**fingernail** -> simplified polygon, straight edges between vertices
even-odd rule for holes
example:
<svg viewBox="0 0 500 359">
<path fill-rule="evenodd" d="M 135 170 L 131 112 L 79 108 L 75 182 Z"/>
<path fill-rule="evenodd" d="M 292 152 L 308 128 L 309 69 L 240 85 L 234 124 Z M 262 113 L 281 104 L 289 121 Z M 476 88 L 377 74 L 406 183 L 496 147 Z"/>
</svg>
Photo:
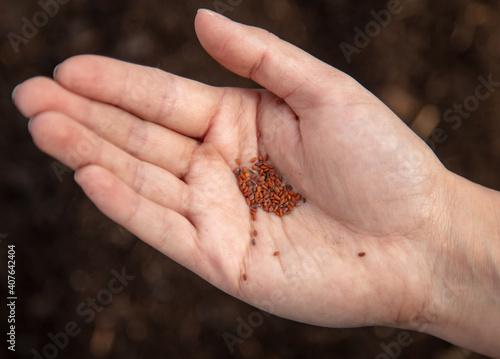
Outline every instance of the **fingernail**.
<svg viewBox="0 0 500 359">
<path fill-rule="evenodd" d="M 208 9 L 203 8 L 199 8 L 197 12 L 199 13 L 202 12 L 206 13 L 206 14 L 214 17 L 218 17 L 223 19 L 227 19 L 230 20 L 225 16 L 223 16 L 223 15 L 219 13 Z"/>
<path fill-rule="evenodd" d="M 12 101 L 14 104 L 15 106 L 16 102 L 15 104 L 15 99 L 16 93 L 18 89 L 20 86 L 20 84 L 18 84 L 13 90 L 11 95 Z"/>
<path fill-rule="evenodd" d="M 79 181 L 80 180 L 79 175 L 79 171 L 75 171 L 74 176 L 74 180 L 80 187 L 81 185 Z"/>
<path fill-rule="evenodd" d="M 33 117 L 31 117 L 28 121 L 27 125 L 29 133 L 30 131 L 31 133 L 30 128 Z"/>
<path fill-rule="evenodd" d="M 59 68 L 59 66 L 62 64 L 59 64 L 54 68 L 53 73 L 53 79 L 56 79 L 57 72 Z"/>
</svg>

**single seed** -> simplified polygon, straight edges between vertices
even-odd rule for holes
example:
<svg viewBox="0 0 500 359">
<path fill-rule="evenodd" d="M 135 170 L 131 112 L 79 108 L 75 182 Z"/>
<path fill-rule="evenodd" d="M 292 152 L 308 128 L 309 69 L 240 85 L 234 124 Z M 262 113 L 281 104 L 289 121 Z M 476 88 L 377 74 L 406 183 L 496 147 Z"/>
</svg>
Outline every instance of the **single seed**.
<svg viewBox="0 0 500 359">
<path fill-rule="evenodd" d="M 266 153 L 264 161 L 266 161 L 267 162 L 269 158 L 269 157 Z"/>
<path fill-rule="evenodd" d="M 254 236 L 258 236 L 256 235 L 258 234 L 256 230 L 253 231 Z"/>
<path fill-rule="evenodd" d="M 358 254 L 359 257 L 363 257 L 367 254 L 365 252 L 361 252 L 359 253 Z"/>
<path fill-rule="evenodd" d="M 251 244 L 254 245 L 256 244 L 256 240 L 253 238 L 252 237 Z"/>
<path fill-rule="evenodd" d="M 273 255 L 275 256 L 278 256 L 280 252 L 279 251 L 276 251 L 276 253 L 275 251 Z"/>
<path fill-rule="evenodd" d="M 254 163 L 257 159 L 258 158 L 254 157 L 249 161 L 252 163 Z"/>
<path fill-rule="evenodd" d="M 240 166 L 241 165 L 241 161 L 238 157 L 236 160 L 236 163 Z"/>
<path fill-rule="evenodd" d="M 245 274 L 243 274 L 243 280 L 246 281 L 247 279 L 247 275 Z"/>
</svg>

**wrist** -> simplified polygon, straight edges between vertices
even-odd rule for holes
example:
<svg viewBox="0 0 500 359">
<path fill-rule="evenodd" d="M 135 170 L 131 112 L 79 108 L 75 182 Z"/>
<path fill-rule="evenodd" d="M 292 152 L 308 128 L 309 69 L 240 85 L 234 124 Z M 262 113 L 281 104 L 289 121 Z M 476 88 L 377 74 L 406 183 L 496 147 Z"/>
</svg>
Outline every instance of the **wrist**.
<svg viewBox="0 0 500 359">
<path fill-rule="evenodd" d="M 446 181 L 447 185 L 443 215 L 442 234 L 433 239 L 434 263 L 431 268 L 431 295 L 426 307 L 425 314 L 428 319 L 428 326 L 423 330 L 453 343 L 490 356 L 500 355 L 500 344 L 498 338 L 500 328 L 500 193 L 473 183 L 450 172 Z"/>
</svg>

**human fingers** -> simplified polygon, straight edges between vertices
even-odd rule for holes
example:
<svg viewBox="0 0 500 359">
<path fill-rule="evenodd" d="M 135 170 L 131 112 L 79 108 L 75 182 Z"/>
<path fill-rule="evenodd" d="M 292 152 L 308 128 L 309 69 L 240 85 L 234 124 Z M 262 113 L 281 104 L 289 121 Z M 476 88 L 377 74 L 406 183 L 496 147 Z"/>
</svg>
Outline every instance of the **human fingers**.
<svg viewBox="0 0 500 359">
<path fill-rule="evenodd" d="M 331 105 L 350 103 L 354 101 L 373 100 L 372 96 L 359 85 L 355 80 L 338 70 L 326 64 L 302 50 L 279 38 L 265 30 L 237 23 L 209 10 L 200 9 L 194 23 L 199 40 L 206 51 L 220 63 L 231 71 L 242 76 L 252 79 L 285 101 L 300 116 L 305 116 L 309 110 L 321 105 Z"/>
<path fill-rule="evenodd" d="M 212 117 L 216 114 L 224 90 L 206 85 L 199 82 L 174 75 L 155 68 L 147 67 L 98 56 L 88 55 L 72 57 L 60 64 L 54 72 L 54 77 L 57 82 L 71 91 L 94 100 L 114 105 L 127 111 L 146 121 L 156 123 L 186 136 L 198 138 L 202 138 L 207 131 Z"/>
<path fill-rule="evenodd" d="M 186 212 L 186 197 L 188 189 L 185 183 L 169 172 L 149 163 L 141 161 L 104 140 L 80 124 L 63 114 L 55 112 L 45 112 L 35 116 L 30 120 L 29 129 L 35 143 L 40 149 L 73 169 L 77 170 L 90 164 L 97 165 L 106 169 L 143 197 L 160 205 L 182 213 Z"/>
<path fill-rule="evenodd" d="M 17 87 L 15 91 L 15 102 L 22 114 L 28 118 L 47 111 L 53 111 L 63 114 L 75 120 L 107 141 L 142 161 L 148 162 L 167 170 L 180 178 L 186 173 L 188 164 L 193 152 L 198 145 L 198 141 L 158 125 L 140 119 L 133 115 L 114 106 L 91 100 L 69 91 L 50 79 L 42 77 L 37 77 L 26 81 Z"/>
<path fill-rule="evenodd" d="M 169 257 L 192 270 L 197 270 L 196 266 L 202 267 L 203 263 L 200 259 L 196 244 L 197 234 L 192 224 L 182 215 L 171 209 L 162 206 L 144 197 L 129 186 L 113 173 L 104 168 L 97 165 L 88 165 L 76 170 L 75 179 L 86 194 L 103 213 L 113 220 L 126 228 L 144 241 Z"/>
</svg>

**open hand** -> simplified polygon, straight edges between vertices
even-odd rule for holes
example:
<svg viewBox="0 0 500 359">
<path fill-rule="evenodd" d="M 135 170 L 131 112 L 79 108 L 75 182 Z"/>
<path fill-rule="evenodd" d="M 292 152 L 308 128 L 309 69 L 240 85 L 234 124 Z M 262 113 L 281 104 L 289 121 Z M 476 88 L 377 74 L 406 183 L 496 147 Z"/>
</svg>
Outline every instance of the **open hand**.
<svg viewBox="0 0 500 359">
<path fill-rule="evenodd" d="M 24 115 L 31 118 L 29 129 L 38 147 L 75 170 L 75 179 L 100 210 L 143 240 L 229 294 L 275 314 L 304 322 L 327 326 L 392 325 L 403 326 L 421 315 L 433 290 L 430 270 L 435 259 L 429 248 L 437 245 L 429 240 L 438 235 L 435 228 L 446 228 L 442 200 L 450 176 L 428 147 L 382 103 L 350 77 L 263 30 L 238 24 L 202 10 L 196 18 L 196 30 L 202 45 L 218 61 L 236 74 L 250 78 L 263 86 L 265 90 L 212 87 L 155 69 L 95 56 L 79 56 L 63 62 L 55 72 L 54 79 L 36 78 L 27 81 L 15 90 L 15 102 Z M 251 157 L 268 154 L 271 162 L 308 201 L 288 215 L 280 217 L 259 210 L 256 222 L 252 219 L 233 172 L 238 157 L 248 166 Z"/>
</svg>

